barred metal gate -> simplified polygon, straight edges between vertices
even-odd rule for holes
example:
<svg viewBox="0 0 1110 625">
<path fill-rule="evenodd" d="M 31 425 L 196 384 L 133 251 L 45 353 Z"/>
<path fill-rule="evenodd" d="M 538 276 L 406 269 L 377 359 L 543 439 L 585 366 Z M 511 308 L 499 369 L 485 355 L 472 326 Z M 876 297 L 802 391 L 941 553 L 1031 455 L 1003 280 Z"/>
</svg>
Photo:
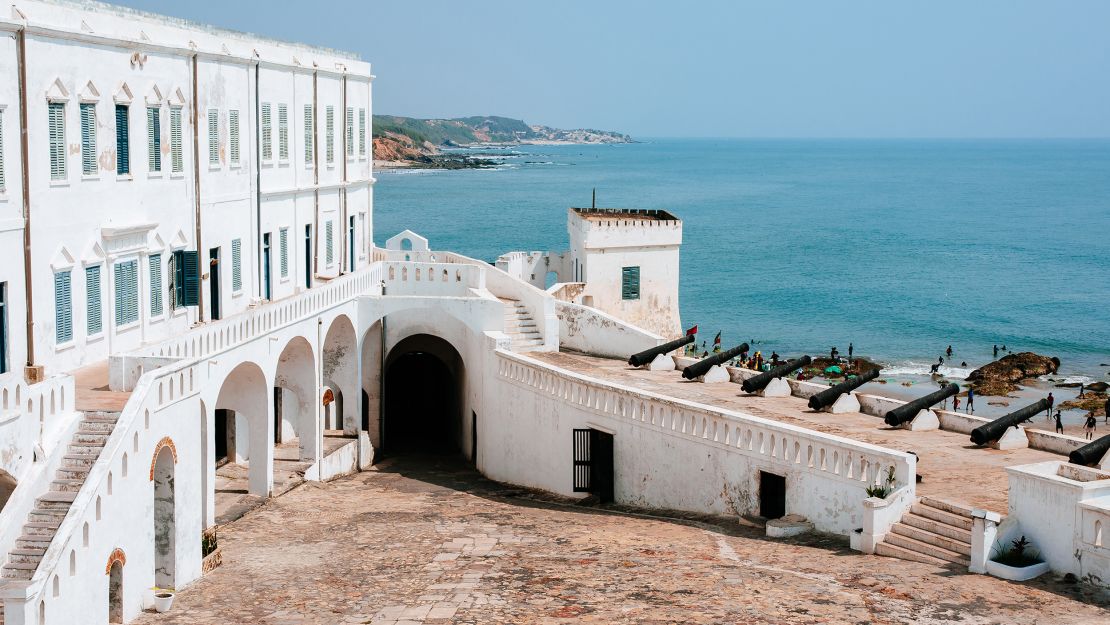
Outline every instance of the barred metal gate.
<svg viewBox="0 0 1110 625">
<path fill-rule="evenodd" d="M 574 429 L 573 434 L 573 491 L 595 494 L 603 503 L 612 501 L 614 497 L 613 434 L 593 429 Z"/>
</svg>

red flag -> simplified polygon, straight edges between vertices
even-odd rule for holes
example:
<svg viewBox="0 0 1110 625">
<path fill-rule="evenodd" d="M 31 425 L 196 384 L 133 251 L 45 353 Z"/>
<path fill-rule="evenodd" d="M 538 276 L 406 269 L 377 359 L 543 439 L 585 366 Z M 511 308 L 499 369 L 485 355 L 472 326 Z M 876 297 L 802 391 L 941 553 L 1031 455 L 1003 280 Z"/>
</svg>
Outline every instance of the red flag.
<svg viewBox="0 0 1110 625">
<path fill-rule="evenodd" d="M 714 340 L 714 345 L 719 345 L 721 342 L 721 332 L 718 332 Z"/>
<path fill-rule="evenodd" d="M 698 330 L 698 326 L 696 325 L 686 331 L 686 336 L 694 335 L 696 334 Z"/>
</svg>

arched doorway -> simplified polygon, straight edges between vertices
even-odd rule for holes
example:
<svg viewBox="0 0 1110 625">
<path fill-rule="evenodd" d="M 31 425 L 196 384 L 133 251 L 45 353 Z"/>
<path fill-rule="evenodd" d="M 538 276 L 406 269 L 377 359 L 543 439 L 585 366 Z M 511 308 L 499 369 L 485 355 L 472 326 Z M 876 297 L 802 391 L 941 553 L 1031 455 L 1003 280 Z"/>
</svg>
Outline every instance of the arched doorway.
<svg viewBox="0 0 1110 625">
<path fill-rule="evenodd" d="M 124 623 L 123 599 L 123 569 L 126 559 L 121 549 L 116 548 L 110 555 L 107 567 L 108 579 L 108 623 Z"/>
<path fill-rule="evenodd" d="M 388 453 L 422 452 L 439 453 L 457 453 L 462 449 L 463 417 L 465 406 L 465 370 L 463 361 L 457 350 L 444 339 L 426 334 L 417 334 L 404 339 L 391 349 L 385 363 L 383 448 Z"/>
<path fill-rule="evenodd" d="M 226 456 L 228 464 L 247 466 L 249 494 L 269 497 L 272 484 L 272 447 L 271 396 L 266 377 L 261 368 L 253 362 L 245 362 L 240 364 L 227 376 L 222 384 L 214 409 L 215 448 L 211 462 L 214 467 L 221 456 Z M 218 475 L 224 474 L 222 468 Z"/>
<path fill-rule="evenodd" d="M 321 356 L 322 379 L 324 386 L 331 389 L 334 403 L 331 407 L 333 411 L 324 411 L 323 417 L 332 416 L 325 423 L 325 429 L 334 430 L 342 430 L 345 434 L 353 436 L 357 433 L 359 421 L 359 412 L 356 405 L 359 400 L 358 361 L 359 356 L 357 339 L 353 324 L 346 315 L 338 315 L 331 323 L 325 336 Z"/>
<path fill-rule="evenodd" d="M 316 373 L 315 357 L 311 346 L 305 338 L 299 336 L 290 340 L 278 358 L 273 392 L 274 412 L 274 443 L 285 447 L 297 445 L 297 459 L 312 462 L 316 460 L 314 441 L 316 434 L 315 421 Z"/>
<path fill-rule="evenodd" d="M 172 442 L 165 439 L 158 445 L 151 472 L 154 489 L 154 563 L 155 585 L 162 589 L 175 589 L 175 544 L 176 540 L 175 491 L 175 452 Z"/>
</svg>

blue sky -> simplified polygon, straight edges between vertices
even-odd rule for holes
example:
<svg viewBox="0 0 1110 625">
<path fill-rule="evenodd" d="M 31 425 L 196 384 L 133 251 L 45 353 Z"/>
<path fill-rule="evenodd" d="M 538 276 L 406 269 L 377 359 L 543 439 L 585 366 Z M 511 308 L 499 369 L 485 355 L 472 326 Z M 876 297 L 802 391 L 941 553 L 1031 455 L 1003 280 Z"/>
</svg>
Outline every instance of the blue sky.
<svg viewBox="0 0 1110 625">
<path fill-rule="evenodd" d="M 1110 2 L 1103 0 L 1034 1 L 1014 0 L 851 1 L 795 0 L 674 2 L 609 0 L 514 1 L 372 0 L 301 1 L 193 0 L 186 2 L 122 0 L 120 4 L 276 37 L 356 51 L 373 64 L 375 112 L 424 117 L 498 114 L 561 127 L 587 127 L 617 130 L 644 137 L 1110 137 Z"/>
</svg>

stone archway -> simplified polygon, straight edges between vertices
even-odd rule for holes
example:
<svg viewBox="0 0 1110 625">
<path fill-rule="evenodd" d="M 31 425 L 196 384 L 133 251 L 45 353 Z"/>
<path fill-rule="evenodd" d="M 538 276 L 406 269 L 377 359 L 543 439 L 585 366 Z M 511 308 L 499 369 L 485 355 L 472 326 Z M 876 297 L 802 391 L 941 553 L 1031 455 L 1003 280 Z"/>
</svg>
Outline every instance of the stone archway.
<svg viewBox="0 0 1110 625">
<path fill-rule="evenodd" d="M 302 461 L 314 462 L 318 459 L 315 440 L 317 433 L 315 425 L 316 415 L 315 405 L 317 384 L 315 356 L 311 345 L 305 337 L 296 336 L 288 342 L 278 357 L 273 391 L 274 413 L 274 444 L 286 445 L 296 442 L 298 449 L 298 458 Z"/>
<path fill-rule="evenodd" d="M 352 322 L 344 315 L 338 315 L 332 322 L 325 336 L 321 357 L 322 377 L 323 384 L 331 389 L 335 398 L 335 419 L 327 424 L 325 429 L 342 429 L 345 435 L 354 435 L 358 432 L 359 418 L 359 398 L 357 337 Z M 342 428 L 335 427 L 342 424 Z"/>
<path fill-rule="evenodd" d="M 177 460 L 176 447 L 168 437 L 161 440 L 156 447 L 150 471 L 150 479 L 153 483 L 154 535 L 154 568 L 155 586 L 164 589 L 175 589 L 176 567 L 176 514 L 175 467 Z"/>
<path fill-rule="evenodd" d="M 273 465 L 271 392 L 265 375 L 260 367 L 252 362 L 242 362 L 223 380 L 214 409 L 217 444 L 211 461 L 214 465 L 221 449 L 220 438 L 225 436 L 228 462 L 246 466 L 248 471 L 249 494 L 268 497 L 272 490 L 272 473 Z"/>
<path fill-rule="evenodd" d="M 108 623 L 124 623 L 124 609 L 123 604 L 124 600 L 123 569 L 126 562 L 126 557 L 123 551 L 117 547 L 110 555 L 106 567 L 106 573 L 108 577 Z"/>
<path fill-rule="evenodd" d="M 386 453 L 424 452 L 439 453 L 457 453 L 465 447 L 463 439 L 466 384 L 466 373 L 463 359 L 455 347 L 442 338 L 427 334 L 416 334 L 403 339 L 394 346 L 385 360 L 383 390 L 383 435 L 382 446 Z"/>
</svg>

